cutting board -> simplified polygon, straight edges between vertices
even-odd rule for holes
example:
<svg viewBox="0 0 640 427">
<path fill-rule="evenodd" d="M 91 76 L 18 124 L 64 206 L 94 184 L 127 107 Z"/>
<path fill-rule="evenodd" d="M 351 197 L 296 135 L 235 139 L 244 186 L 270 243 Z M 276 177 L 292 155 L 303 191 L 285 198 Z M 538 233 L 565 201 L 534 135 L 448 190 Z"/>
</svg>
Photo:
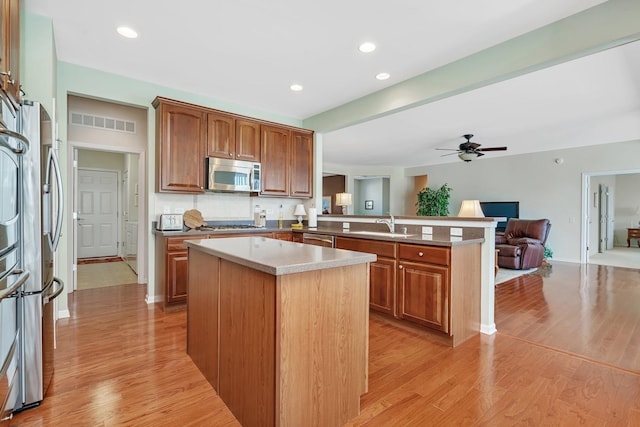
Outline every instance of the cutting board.
<svg viewBox="0 0 640 427">
<path fill-rule="evenodd" d="M 203 226 L 204 225 L 208 225 L 204 221 L 202 215 L 200 211 L 196 209 L 192 209 L 184 212 L 183 216 L 184 222 L 187 227 L 191 229 Z"/>
</svg>

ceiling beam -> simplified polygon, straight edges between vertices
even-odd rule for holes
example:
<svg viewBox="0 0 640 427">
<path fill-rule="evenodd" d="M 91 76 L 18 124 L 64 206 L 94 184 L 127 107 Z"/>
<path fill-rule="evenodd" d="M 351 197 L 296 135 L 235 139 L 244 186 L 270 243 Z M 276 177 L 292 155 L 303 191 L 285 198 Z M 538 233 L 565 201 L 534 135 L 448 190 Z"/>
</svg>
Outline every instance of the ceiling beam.
<svg viewBox="0 0 640 427">
<path fill-rule="evenodd" d="M 545 68 L 640 39 L 640 0 L 609 0 L 596 6 L 453 62 L 324 112 L 307 118 L 303 122 L 303 127 L 320 132 L 328 132 L 392 114 Z"/>
</svg>

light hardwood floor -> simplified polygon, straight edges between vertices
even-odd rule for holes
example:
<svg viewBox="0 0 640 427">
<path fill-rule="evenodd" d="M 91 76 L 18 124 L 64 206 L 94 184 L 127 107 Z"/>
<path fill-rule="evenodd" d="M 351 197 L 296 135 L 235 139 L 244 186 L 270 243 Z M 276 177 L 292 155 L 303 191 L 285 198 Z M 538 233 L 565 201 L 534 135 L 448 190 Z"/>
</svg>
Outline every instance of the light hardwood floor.
<svg viewBox="0 0 640 427">
<path fill-rule="evenodd" d="M 479 335 L 453 349 L 425 338 L 422 334 L 400 329 L 372 317 L 370 324 L 370 369 L 369 392 L 361 398 L 361 413 L 349 426 L 427 426 L 472 425 L 486 426 L 537 425 L 640 426 L 640 270 L 554 262 L 550 271 L 519 277 L 496 287 L 496 323 L 499 332 L 493 336 Z M 49 394 L 41 406 L 18 414 L 10 425 L 21 426 L 216 426 L 239 425 L 185 353 L 186 317 L 184 311 L 166 313 L 144 304 L 144 285 L 125 285 L 76 292 L 70 300 L 71 318 L 60 320 L 55 375 Z"/>
</svg>

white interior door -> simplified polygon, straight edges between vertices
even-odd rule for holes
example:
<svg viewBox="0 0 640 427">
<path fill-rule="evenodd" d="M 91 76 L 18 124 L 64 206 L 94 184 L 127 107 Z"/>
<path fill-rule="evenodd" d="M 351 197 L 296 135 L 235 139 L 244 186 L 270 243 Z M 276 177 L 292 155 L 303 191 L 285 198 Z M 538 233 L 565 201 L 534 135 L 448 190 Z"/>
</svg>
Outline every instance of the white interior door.
<svg viewBox="0 0 640 427">
<path fill-rule="evenodd" d="M 118 171 L 103 171 L 78 168 L 78 238 L 77 242 L 78 258 L 108 257 L 118 255 L 118 229 L 117 225 L 118 215 Z"/>
<path fill-rule="evenodd" d="M 609 206 L 609 198 L 608 200 L 609 189 L 607 185 L 601 184 L 599 186 L 599 204 L 600 208 L 599 217 L 599 248 L 598 252 L 602 253 L 607 250 L 608 246 L 608 238 L 609 234 L 608 230 L 609 224 L 609 214 L 608 210 Z"/>
</svg>

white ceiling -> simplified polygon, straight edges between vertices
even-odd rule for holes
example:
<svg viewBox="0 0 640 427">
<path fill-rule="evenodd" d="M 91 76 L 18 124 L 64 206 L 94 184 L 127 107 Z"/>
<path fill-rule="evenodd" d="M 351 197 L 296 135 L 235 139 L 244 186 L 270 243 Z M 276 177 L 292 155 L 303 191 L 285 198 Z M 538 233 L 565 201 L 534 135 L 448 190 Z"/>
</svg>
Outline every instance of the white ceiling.
<svg viewBox="0 0 640 427">
<path fill-rule="evenodd" d="M 52 18 L 58 59 L 69 62 L 298 119 L 307 118 L 533 30 L 603 2 L 599 0 L 556 0 L 552 2 L 529 0 L 401 0 L 391 3 L 374 0 L 281 0 L 275 1 L 253 0 L 215 1 L 189 0 L 112 0 L 105 2 L 82 0 L 24 0 L 26 10 Z M 640 138 L 640 49 L 637 42 L 406 111 L 324 134 L 324 162 L 355 165 L 413 166 L 460 160 L 455 156 L 442 157 L 435 147 L 457 147 L 463 133 L 475 133 L 474 141 L 486 146 L 509 145 L 507 153 L 490 153 L 485 157 Z M 133 26 L 141 36 L 135 40 L 124 39 L 114 31 L 117 25 Z M 362 41 L 374 41 L 379 48 L 367 56 L 356 49 Z M 392 74 L 384 83 L 373 77 L 383 71 Z M 291 83 L 303 84 L 305 90 L 296 93 L 289 90 Z"/>
</svg>

